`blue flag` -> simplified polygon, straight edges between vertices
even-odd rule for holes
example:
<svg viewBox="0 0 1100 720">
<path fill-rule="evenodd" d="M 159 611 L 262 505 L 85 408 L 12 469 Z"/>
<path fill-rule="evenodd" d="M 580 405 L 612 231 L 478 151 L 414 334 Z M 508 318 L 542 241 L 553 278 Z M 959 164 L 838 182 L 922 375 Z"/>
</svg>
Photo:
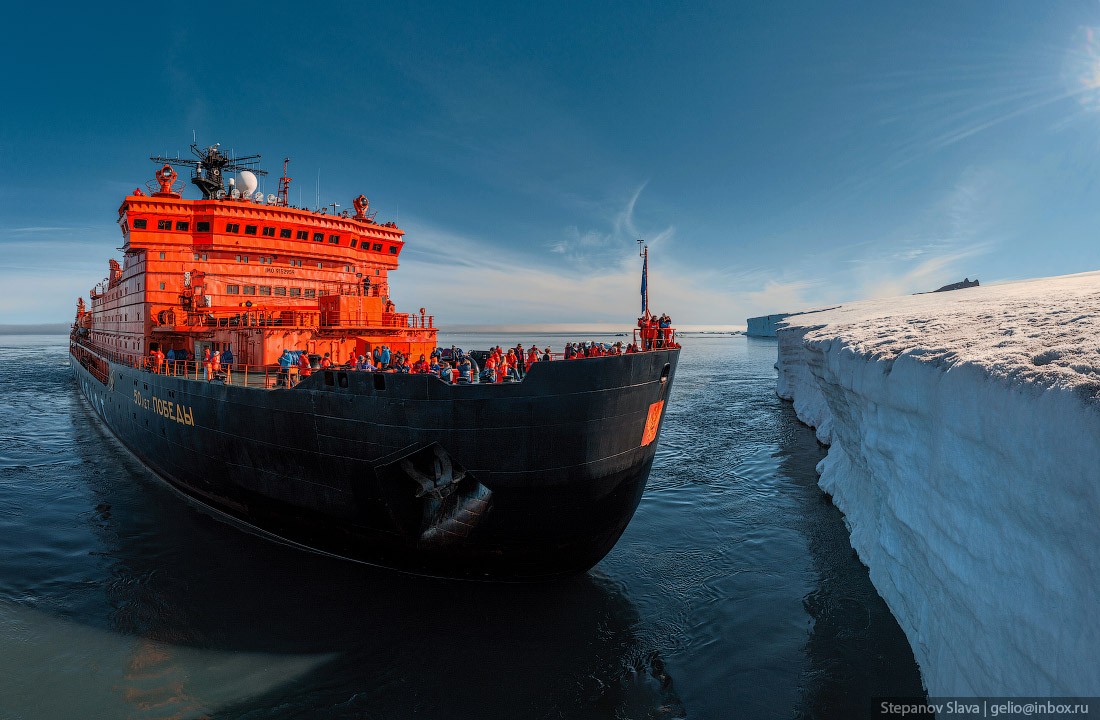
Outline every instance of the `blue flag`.
<svg viewBox="0 0 1100 720">
<path fill-rule="evenodd" d="M 647 308 L 647 277 L 648 253 L 644 256 L 641 283 L 641 298 L 642 306 L 641 310 L 644 314 Z"/>
</svg>

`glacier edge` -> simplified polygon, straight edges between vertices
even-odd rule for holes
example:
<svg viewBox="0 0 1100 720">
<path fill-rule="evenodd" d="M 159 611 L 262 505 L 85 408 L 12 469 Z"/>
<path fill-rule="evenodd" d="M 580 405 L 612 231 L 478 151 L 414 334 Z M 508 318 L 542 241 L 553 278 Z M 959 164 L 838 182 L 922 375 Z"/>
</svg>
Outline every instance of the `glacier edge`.
<svg viewBox="0 0 1100 720">
<path fill-rule="evenodd" d="M 810 315 L 778 333 L 777 394 L 793 402 L 798 418 L 812 427 L 830 451 L 818 467 L 821 487 L 844 514 L 851 532 L 851 543 L 908 638 L 929 693 L 934 696 L 1003 695 L 1100 696 L 1100 416 L 1100 402 L 1077 387 L 1043 385 L 995 371 L 986 363 L 939 349 L 931 353 L 916 340 L 895 353 L 869 352 L 862 340 Z"/>
</svg>

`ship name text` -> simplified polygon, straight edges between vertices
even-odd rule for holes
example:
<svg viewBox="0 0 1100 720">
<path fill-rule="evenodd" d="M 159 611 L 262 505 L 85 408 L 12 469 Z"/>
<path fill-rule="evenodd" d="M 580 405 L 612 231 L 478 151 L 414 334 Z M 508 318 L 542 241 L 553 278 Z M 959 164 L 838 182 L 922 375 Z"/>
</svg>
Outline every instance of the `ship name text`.
<svg viewBox="0 0 1100 720">
<path fill-rule="evenodd" d="M 150 411 L 183 425 L 194 426 L 193 412 L 191 407 L 160 399 L 154 395 L 146 397 L 135 389 L 134 394 L 134 403 L 145 410 Z"/>
</svg>

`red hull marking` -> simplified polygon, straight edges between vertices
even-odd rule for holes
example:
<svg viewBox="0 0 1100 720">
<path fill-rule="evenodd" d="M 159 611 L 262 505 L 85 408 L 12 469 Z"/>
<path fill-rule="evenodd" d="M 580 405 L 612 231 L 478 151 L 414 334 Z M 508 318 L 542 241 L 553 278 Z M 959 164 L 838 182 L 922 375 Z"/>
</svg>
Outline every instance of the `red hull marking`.
<svg viewBox="0 0 1100 720">
<path fill-rule="evenodd" d="M 651 404 L 649 410 L 641 442 L 641 446 L 643 447 L 651 443 L 656 437 L 662 413 L 664 400 Z"/>
</svg>

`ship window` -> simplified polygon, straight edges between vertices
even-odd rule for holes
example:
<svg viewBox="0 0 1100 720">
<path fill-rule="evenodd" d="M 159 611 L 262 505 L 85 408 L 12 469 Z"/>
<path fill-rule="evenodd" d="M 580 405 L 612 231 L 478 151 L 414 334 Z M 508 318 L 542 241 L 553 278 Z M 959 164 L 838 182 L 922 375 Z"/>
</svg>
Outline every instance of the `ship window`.
<svg viewBox="0 0 1100 720">
<path fill-rule="evenodd" d="M 168 220 L 158 220 L 157 223 L 158 230 L 172 230 L 172 221 Z"/>
<path fill-rule="evenodd" d="M 164 290 L 166 289 L 166 285 L 164 282 L 160 282 L 162 283 L 159 283 L 159 288 L 160 290 Z"/>
<path fill-rule="evenodd" d="M 196 223 L 196 231 L 201 233 L 204 232 L 210 232 L 211 226 L 210 222 L 206 221 L 200 221 Z"/>
<path fill-rule="evenodd" d="M 380 274 L 380 270 L 376 269 L 376 276 L 379 276 Z"/>
<path fill-rule="evenodd" d="M 352 266 L 350 265 L 345 265 L 345 271 L 347 272 L 351 272 L 352 270 Z"/>
<path fill-rule="evenodd" d="M 330 371 L 326 371 L 324 374 L 324 382 L 326 386 L 335 386 L 334 374 Z"/>
<path fill-rule="evenodd" d="M 317 292 L 313 289 L 305 289 L 304 293 L 304 297 L 311 298 L 315 297 Z"/>
<path fill-rule="evenodd" d="M 324 234 L 317 232 L 319 233 L 314 233 L 313 237 L 313 241 L 316 242 L 323 242 L 324 238 Z"/>
<path fill-rule="evenodd" d="M 166 259 L 166 253 L 164 252 L 160 252 L 159 255 L 159 259 L 163 260 Z"/>
<path fill-rule="evenodd" d="M 333 244 L 338 244 L 339 242 L 340 236 L 336 234 L 330 234 L 329 237 L 329 242 Z"/>
<path fill-rule="evenodd" d="M 208 255 L 205 253 L 195 253 L 194 256 L 194 260 L 201 260 L 205 261 L 208 259 Z"/>
<path fill-rule="evenodd" d="M 226 226 L 226 232 L 233 233 L 239 233 L 239 224 L 235 223 L 228 223 Z"/>
<path fill-rule="evenodd" d="M 243 295 L 256 295 L 256 286 L 243 286 Z"/>
<path fill-rule="evenodd" d="M 285 228 L 279 229 L 279 238 L 291 238 L 292 234 L 292 230 Z"/>
<path fill-rule="evenodd" d="M 272 286 L 259 286 L 259 295 L 270 296 L 272 293 Z"/>
<path fill-rule="evenodd" d="M 326 291 L 322 289 L 318 291 L 318 297 L 322 297 L 326 295 Z"/>
<path fill-rule="evenodd" d="M 357 246 L 358 240 L 359 239 L 352 238 L 349 243 L 350 247 L 354 248 Z"/>
<path fill-rule="evenodd" d="M 188 231 L 189 227 L 189 223 L 184 221 L 177 221 L 174 228 L 178 231 Z"/>
<path fill-rule="evenodd" d="M 308 240 L 308 231 L 303 230 L 299 230 L 296 234 L 296 239 L 303 240 Z"/>
<path fill-rule="evenodd" d="M 262 233 L 264 236 L 273 237 L 275 236 L 275 227 L 264 227 Z"/>
<path fill-rule="evenodd" d="M 133 229 L 145 229 L 147 225 L 146 219 L 133 219 Z"/>
<path fill-rule="evenodd" d="M 239 294 L 239 285 L 226 285 L 226 294 Z"/>
<path fill-rule="evenodd" d="M 246 225 L 245 230 L 245 234 L 256 235 L 257 233 L 257 226 L 253 225 Z"/>
<path fill-rule="evenodd" d="M 284 287 L 274 287 L 274 296 L 287 296 L 287 289 Z"/>
<path fill-rule="evenodd" d="M 289 291 L 289 296 L 294 297 L 298 297 L 301 293 L 301 289 L 299 288 L 290 288 Z"/>
<path fill-rule="evenodd" d="M 323 262 L 320 262 L 320 260 L 317 264 L 318 269 L 323 269 Z"/>
<path fill-rule="evenodd" d="M 392 254 L 397 254 L 398 250 L 396 246 L 389 246 L 389 252 Z"/>
<path fill-rule="evenodd" d="M 372 251 L 381 251 L 382 249 L 382 244 L 380 243 L 376 243 L 372 245 Z"/>
</svg>

